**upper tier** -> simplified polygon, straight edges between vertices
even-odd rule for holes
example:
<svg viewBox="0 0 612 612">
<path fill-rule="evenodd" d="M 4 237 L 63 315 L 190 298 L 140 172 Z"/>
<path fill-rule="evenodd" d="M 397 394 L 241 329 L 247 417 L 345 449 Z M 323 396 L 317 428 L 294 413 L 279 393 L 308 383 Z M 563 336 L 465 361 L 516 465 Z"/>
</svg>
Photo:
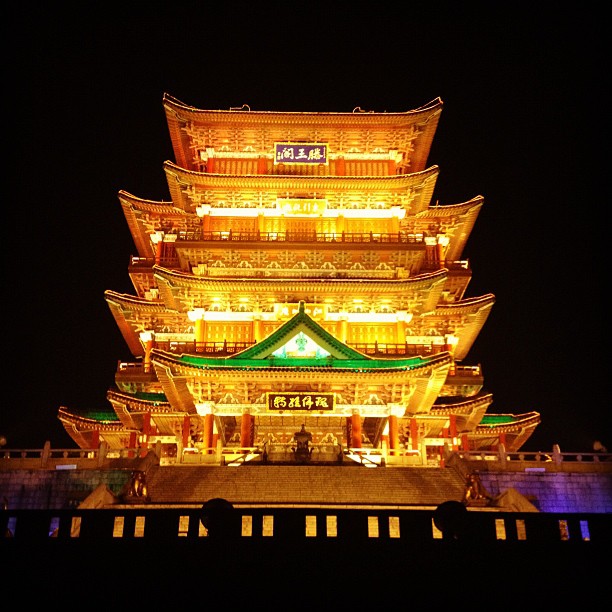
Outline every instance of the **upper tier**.
<svg viewBox="0 0 612 612">
<path fill-rule="evenodd" d="M 318 171 L 334 175 L 357 175 L 371 173 L 372 167 L 366 173 L 361 169 L 365 161 L 379 165 L 378 174 L 398 174 L 419 172 L 425 169 L 442 108 L 442 100 L 438 98 L 416 109 L 399 113 L 365 112 L 358 108 L 350 113 L 313 112 L 309 113 L 258 111 L 252 111 L 246 105 L 239 109 L 221 110 L 202 110 L 185 104 L 164 93 L 163 102 L 176 162 L 180 166 L 188 170 L 203 171 L 221 161 L 234 160 L 241 159 L 255 161 L 249 173 L 274 174 L 293 173 L 287 164 L 279 164 L 275 152 L 275 143 L 320 143 L 326 145 L 325 164 L 321 164 Z M 223 173 L 233 173 L 224 169 Z"/>
</svg>

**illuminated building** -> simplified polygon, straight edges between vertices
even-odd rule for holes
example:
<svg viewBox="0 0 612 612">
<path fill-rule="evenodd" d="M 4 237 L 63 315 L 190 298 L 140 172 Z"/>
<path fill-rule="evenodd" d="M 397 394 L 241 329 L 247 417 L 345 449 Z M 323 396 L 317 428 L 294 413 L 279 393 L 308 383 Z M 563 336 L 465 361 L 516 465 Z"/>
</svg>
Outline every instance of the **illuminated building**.
<svg viewBox="0 0 612 612">
<path fill-rule="evenodd" d="M 431 203 L 439 167 L 427 163 L 442 108 L 440 98 L 409 112 L 259 112 L 245 106 L 224 111 L 197 109 L 166 95 L 163 100 L 175 161 L 164 162 L 170 201 L 150 201 L 122 191 L 118 196 L 137 251 L 128 268 L 134 295 L 107 290 L 104 296 L 135 362 L 118 364 L 116 387 L 108 391 L 109 413 L 75 413 L 62 406 L 58 417 L 79 448 L 158 448 L 165 462 L 297 461 L 296 433 L 303 429 L 310 435 L 302 461 L 328 462 L 346 458 L 372 465 L 439 465 L 445 447 L 454 450 L 519 450 L 539 423 L 539 414 L 489 414 L 493 394 L 486 392 L 480 364 L 469 364 L 468 355 L 494 304 L 494 294 L 468 297 L 471 267 L 461 255 L 485 200 L 479 196 L 458 204 Z"/>
</svg>

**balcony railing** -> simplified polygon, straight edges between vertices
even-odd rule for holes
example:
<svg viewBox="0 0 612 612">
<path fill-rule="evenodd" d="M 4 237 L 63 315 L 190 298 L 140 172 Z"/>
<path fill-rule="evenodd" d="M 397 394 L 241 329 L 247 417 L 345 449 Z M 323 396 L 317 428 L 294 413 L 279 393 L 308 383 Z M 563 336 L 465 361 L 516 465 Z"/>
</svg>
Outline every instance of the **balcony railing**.
<svg viewBox="0 0 612 612">
<path fill-rule="evenodd" d="M 43 449 L 1 449 L 0 454 L 0 470 L 41 469 L 46 470 L 73 469 L 101 469 L 111 461 L 118 470 L 121 464 L 127 469 L 140 458 L 144 458 L 151 449 L 160 457 L 160 465 L 217 465 L 228 466 L 247 463 L 260 464 L 267 458 L 270 462 L 285 459 L 293 460 L 292 449 L 293 443 L 276 443 L 262 447 L 219 446 L 207 448 L 184 448 L 182 453 L 166 456 L 160 443 L 152 443 L 149 449 L 141 448 L 110 449 L 104 442 L 98 448 L 82 449 L 73 449 L 52 448 L 48 442 Z M 531 451 L 508 452 L 501 448 L 497 451 L 453 451 L 463 460 L 481 472 L 492 470 L 513 472 L 537 471 L 594 472 L 612 472 L 612 453 L 561 452 L 555 444 L 551 452 Z M 420 451 L 403 449 L 385 450 L 367 447 L 357 448 L 344 447 L 337 444 L 321 443 L 312 445 L 313 450 L 312 457 L 313 462 L 333 462 L 339 460 L 341 453 L 344 465 L 352 465 L 353 462 L 391 468 L 427 466 L 434 467 L 441 465 L 441 455 L 436 454 L 433 463 L 430 457 L 422 457 Z"/>
<path fill-rule="evenodd" d="M 329 242 L 362 243 L 376 242 L 377 243 L 424 244 L 424 234 L 411 234 L 403 232 L 391 233 L 370 232 L 350 233 L 345 232 L 337 233 L 327 233 L 292 231 L 268 232 L 237 232 L 232 230 L 207 232 L 196 230 L 192 231 L 182 231 L 177 234 L 177 241 L 206 241 L 269 242 L 316 242 L 325 243 Z"/>
<path fill-rule="evenodd" d="M 178 354 L 209 354 L 220 356 L 235 354 L 253 346 L 256 342 L 227 342 L 166 341 L 160 340 L 155 340 L 154 347 L 161 350 Z M 440 353 L 444 350 L 443 345 L 432 344 L 380 343 L 348 343 L 349 346 L 368 356 L 375 357 L 407 357 L 428 356 Z M 479 365 L 471 366 L 464 366 L 456 365 L 450 375 L 465 376 L 481 376 L 481 369 Z M 140 367 L 138 363 L 119 362 L 119 371 Z"/>
</svg>

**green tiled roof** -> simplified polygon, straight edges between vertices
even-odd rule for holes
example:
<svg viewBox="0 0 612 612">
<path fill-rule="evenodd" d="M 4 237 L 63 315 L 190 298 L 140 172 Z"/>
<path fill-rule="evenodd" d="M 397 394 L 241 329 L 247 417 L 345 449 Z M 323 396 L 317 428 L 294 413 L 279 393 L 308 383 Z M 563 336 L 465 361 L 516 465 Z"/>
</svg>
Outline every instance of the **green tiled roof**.
<svg viewBox="0 0 612 612">
<path fill-rule="evenodd" d="M 99 422 L 116 423 L 120 423 L 119 419 L 114 411 L 106 409 L 91 409 L 87 410 L 81 410 L 77 413 L 73 413 L 79 417 L 92 420 Z"/>
<path fill-rule="evenodd" d="M 480 425 L 487 425 L 492 426 L 502 424 L 506 424 L 514 422 L 516 419 L 511 415 L 500 415 L 490 414 L 488 415 L 484 415 L 482 421 L 481 419 Z"/>
<path fill-rule="evenodd" d="M 141 401 L 146 401 L 156 403 L 164 402 L 165 404 L 168 401 L 164 393 L 153 393 L 141 392 L 137 392 L 132 396 Z"/>
</svg>

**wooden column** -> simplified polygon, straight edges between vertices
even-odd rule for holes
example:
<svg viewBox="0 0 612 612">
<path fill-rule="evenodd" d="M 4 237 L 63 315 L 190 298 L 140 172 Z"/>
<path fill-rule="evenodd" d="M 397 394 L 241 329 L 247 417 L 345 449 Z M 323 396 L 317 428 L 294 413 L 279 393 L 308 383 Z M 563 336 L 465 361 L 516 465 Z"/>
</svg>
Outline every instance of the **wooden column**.
<svg viewBox="0 0 612 612">
<path fill-rule="evenodd" d="M 344 157 L 339 157 L 336 159 L 335 168 L 335 174 L 338 176 L 345 176 L 346 174 L 346 170 L 345 161 Z"/>
<path fill-rule="evenodd" d="M 213 448 L 215 443 L 213 439 L 214 420 L 214 416 L 211 414 L 207 414 L 204 416 L 203 437 L 203 443 L 206 454 L 207 453 L 215 452 Z"/>
<path fill-rule="evenodd" d="M 453 451 L 459 450 L 457 439 L 457 434 L 456 415 L 452 414 L 449 417 L 450 424 L 449 427 L 449 434 L 451 438 L 451 446 Z"/>
<path fill-rule="evenodd" d="M 257 163 L 257 172 L 259 175 L 263 175 L 267 174 L 267 159 L 264 157 L 259 157 Z"/>
<path fill-rule="evenodd" d="M 155 245 L 155 264 L 160 264 L 163 251 L 163 239 L 160 239 Z"/>
<path fill-rule="evenodd" d="M 202 220 L 202 231 L 205 233 L 210 232 L 211 218 L 210 213 L 208 212 L 203 215 Z"/>
<path fill-rule="evenodd" d="M 194 321 L 194 337 L 196 344 L 196 351 L 198 344 L 202 344 L 206 341 L 205 332 L 206 327 L 203 318 L 199 318 Z"/>
<path fill-rule="evenodd" d="M 361 423 L 361 418 L 359 414 L 354 414 L 350 417 L 351 419 L 351 447 L 356 448 L 362 448 L 362 439 L 361 430 L 362 432 Z"/>
<path fill-rule="evenodd" d="M 348 321 L 346 318 L 342 318 L 338 323 L 338 336 L 341 342 L 346 343 L 348 338 Z"/>
<path fill-rule="evenodd" d="M 438 242 L 436 246 L 437 248 L 437 256 L 439 268 L 443 268 L 445 265 L 444 249 L 444 245 L 439 242 Z"/>
<path fill-rule="evenodd" d="M 145 373 L 151 372 L 151 352 L 153 347 L 154 341 L 151 333 L 150 336 L 145 340 L 144 345 L 145 355 L 144 353 L 143 368 Z"/>
<path fill-rule="evenodd" d="M 252 428 L 252 416 L 248 413 L 243 413 L 241 421 L 241 431 L 240 438 L 242 447 L 248 447 L 252 446 L 251 430 Z"/>
<path fill-rule="evenodd" d="M 399 318 L 396 322 L 396 342 L 400 344 L 406 344 L 406 324 L 405 320 L 399 320 Z"/>
<path fill-rule="evenodd" d="M 189 446 L 190 440 L 190 417 L 187 415 L 185 415 L 183 420 L 182 431 L 182 447 L 184 448 Z"/>
<path fill-rule="evenodd" d="M 142 442 L 141 446 L 144 450 L 148 448 L 148 441 L 151 430 L 151 412 L 147 412 L 143 414 L 143 421 L 142 432 L 144 439 L 143 444 Z"/>
<path fill-rule="evenodd" d="M 400 227 L 400 222 L 399 217 L 398 217 L 394 215 L 391 218 L 391 228 L 390 232 L 395 234 L 399 233 Z"/>
<path fill-rule="evenodd" d="M 419 450 L 420 441 L 418 431 L 418 423 L 416 418 L 410 418 L 410 428 L 411 446 L 411 450 Z"/>
<path fill-rule="evenodd" d="M 261 341 L 263 337 L 263 322 L 259 317 L 258 319 L 254 319 L 252 324 L 253 326 L 253 339 L 257 342 Z"/>
<path fill-rule="evenodd" d="M 336 220 L 336 233 L 338 234 L 342 234 L 345 230 L 345 218 L 343 214 L 339 214 Z"/>
<path fill-rule="evenodd" d="M 129 449 L 135 449 L 137 445 L 137 436 L 136 432 L 130 432 L 128 445 L 129 444 Z M 136 455 L 134 451 L 130 451 L 128 454 L 129 457 L 132 458 Z"/>
<path fill-rule="evenodd" d="M 398 418 L 393 415 L 389 415 L 389 445 L 392 455 L 397 454 L 399 447 L 399 435 Z"/>
</svg>

